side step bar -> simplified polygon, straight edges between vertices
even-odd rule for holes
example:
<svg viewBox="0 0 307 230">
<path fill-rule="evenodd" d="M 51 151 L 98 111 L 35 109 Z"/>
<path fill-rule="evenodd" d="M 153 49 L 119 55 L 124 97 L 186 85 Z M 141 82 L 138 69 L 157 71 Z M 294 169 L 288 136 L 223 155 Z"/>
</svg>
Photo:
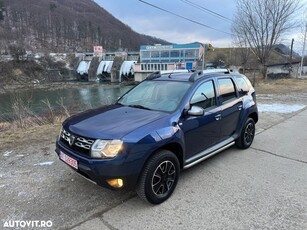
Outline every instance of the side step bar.
<svg viewBox="0 0 307 230">
<path fill-rule="evenodd" d="M 198 159 L 187 164 L 182 168 L 185 169 L 186 169 L 191 167 L 195 165 L 212 156 L 232 146 L 235 144 L 235 141 L 233 141 L 216 150 L 210 153 L 207 152 L 210 152 L 210 149 L 206 151 L 202 152 L 196 156 L 196 157 L 200 155 L 204 155 L 205 156 L 201 157 Z M 195 158 L 194 156 L 193 158 Z"/>
</svg>

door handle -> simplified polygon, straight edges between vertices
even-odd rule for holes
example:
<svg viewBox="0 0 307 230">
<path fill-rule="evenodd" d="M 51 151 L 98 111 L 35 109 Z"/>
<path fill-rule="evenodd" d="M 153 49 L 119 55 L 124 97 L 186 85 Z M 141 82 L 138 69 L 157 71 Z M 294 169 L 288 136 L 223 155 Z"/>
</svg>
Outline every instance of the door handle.
<svg viewBox="0 0 307 230">
<path fill-rule="evenodd" d="M 238 108 L 238 110 L 242 110 L 243 106 L 241 105 L 239 105 Z"/>
<path fill-rule="evenodd" d="M 216 121 L 217 120 L 221 120 L 221 114 L 219 114 L 215 116 Z"/>
</svg>

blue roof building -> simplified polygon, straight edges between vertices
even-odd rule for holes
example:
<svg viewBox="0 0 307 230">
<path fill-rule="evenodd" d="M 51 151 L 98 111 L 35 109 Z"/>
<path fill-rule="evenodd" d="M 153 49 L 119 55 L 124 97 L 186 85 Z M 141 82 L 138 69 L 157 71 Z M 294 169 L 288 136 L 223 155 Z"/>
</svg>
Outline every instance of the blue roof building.
<svg viewBox="0 0 307 230">
<path fill-rule="evenodd" d="M 144 46 L 144 45 L 140 47 L 140 62 L 143 63 L 169 63 L 190 62 L 194 62 L 198 61 L 201 57 L 203 50 L 203 46 L 201 43 L 195 42 L 196 43 L 183 44 L 161 45 L 148 46 Z"/>
<path fill-rule="evenodd" d="M 207 44 L 203 44 L 198 42 L 183 44 L 178 44 L 162 45 L 158 44 L 154 45 L 142 45 L 140 48 L 140 63 L 136 67 L 137 71 L 144 72 L 150 72 L 162 70 L 189 69 L 196 68 L 198 62 L 201 61 L 204 51 Z"/>
</svg>

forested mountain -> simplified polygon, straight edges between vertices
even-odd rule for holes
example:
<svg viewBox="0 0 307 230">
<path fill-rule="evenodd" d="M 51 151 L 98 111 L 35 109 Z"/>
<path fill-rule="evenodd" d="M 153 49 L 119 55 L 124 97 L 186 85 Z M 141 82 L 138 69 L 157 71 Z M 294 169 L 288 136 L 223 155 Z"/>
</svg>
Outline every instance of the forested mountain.
<svg viewBox="0 0 307 230">
<path fill-rule="evenodd" d="M 156 38 L 134 32 L 130 27 L 122 23 L 93 1 L 91 0 L 0 0 L 0 52 L 4 53 L 16 47 L 26 50 L 49 52 L 63 52 L 86 51 L 92 51 L 94 45 L 101 45 L 107 50 L 116 50 L 120 47 L 138 51 L 141 44 L 167 43 L 166 41 Z"/>
</svg>

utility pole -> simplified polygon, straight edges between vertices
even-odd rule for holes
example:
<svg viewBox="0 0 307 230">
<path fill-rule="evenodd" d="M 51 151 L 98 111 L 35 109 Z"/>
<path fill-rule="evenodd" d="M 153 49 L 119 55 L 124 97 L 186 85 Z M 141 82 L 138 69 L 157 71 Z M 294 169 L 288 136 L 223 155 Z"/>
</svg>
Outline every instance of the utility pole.
<svg viewBox="0 0 307 230">
<path fill-rule="evenodd" d="M 306 39 L 307 29 L 307 22 L 305 22 L 305 29 L 304 33 L 303 48 L 301 60 L 300 73 L 300 78 L 302 77 L 303 67 L 304 58 L 305 52 Z"/>
<path fill-rule="evenodd" d="M 291 45 L 290 55 L 289 62 L 289 77 L 291 77 L 292 67 L 292 63 L 293 49 L 294 38 L 292 38 Z"/>
<path fill-rule="evenodd" d="M 204 52 L 203 50 L 202 61 L 202 70 L 204 70 L 205 66 L 205 55 L 207 47 L 207 45 L 205 44 L 203 44 Z"/>
</svg>

